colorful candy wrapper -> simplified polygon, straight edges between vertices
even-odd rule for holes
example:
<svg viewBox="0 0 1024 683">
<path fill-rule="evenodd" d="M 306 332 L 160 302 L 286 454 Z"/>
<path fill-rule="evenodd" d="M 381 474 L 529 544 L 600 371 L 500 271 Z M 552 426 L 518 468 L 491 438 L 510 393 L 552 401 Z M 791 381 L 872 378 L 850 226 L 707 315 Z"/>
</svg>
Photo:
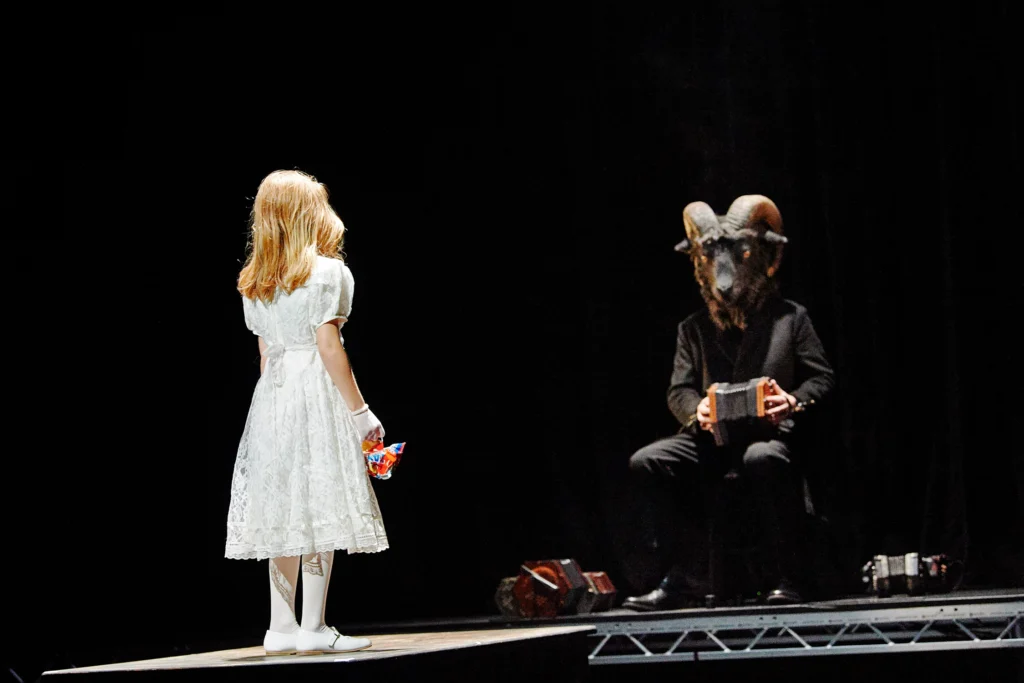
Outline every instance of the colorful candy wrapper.
<svg viewBox="0 0 1024 683">
<path fill-rule="evenodd" d="M 391 477 L 393 469 L 398 465 L 405 446 L 405 442 L 401 442 L 385 447 L 382 441 L 364 441 L 362 446 L 367 466 L 368 473 L 375 478 L 385 480 Z"/>
</svg>

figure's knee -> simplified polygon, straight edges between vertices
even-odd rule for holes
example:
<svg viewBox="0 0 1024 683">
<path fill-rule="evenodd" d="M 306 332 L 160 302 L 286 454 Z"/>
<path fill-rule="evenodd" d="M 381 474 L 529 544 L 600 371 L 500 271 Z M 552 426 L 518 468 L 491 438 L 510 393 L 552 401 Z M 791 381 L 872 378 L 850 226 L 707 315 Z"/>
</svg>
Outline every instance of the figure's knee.
<svg viewBox="0 0 1024 683">
<path fill-rule="evenodd" d="M 630 457 L 628 465 L 631 474 L 642 479 L 651 477 L 677 479 L 681 476 L 690 476 L 686 473 L 691 465 L 696 465 L 699 461 L 696 447 L 691 438 L 684 435 L 678 435 L 646 445 L 637 451 Z"/>
<path fill-rule="evenodd" d="M 630 473 L 635 477 L 640 477 L 655 474 L 661 469 L 658 464 L 659 456 L 657 449 L 653 448 L 653 444 L 640 449 L 630 457 L 628 465 Z"/>
<path fill-rule="evenodd" d="M 750 444 L 744 453 L 742 462 L 745 471 L 763 471 L 767 469 L 787 466 L 789 462 L 788 454 L 783 446 L 777 442 L 760 441 Z"/>
</svg>

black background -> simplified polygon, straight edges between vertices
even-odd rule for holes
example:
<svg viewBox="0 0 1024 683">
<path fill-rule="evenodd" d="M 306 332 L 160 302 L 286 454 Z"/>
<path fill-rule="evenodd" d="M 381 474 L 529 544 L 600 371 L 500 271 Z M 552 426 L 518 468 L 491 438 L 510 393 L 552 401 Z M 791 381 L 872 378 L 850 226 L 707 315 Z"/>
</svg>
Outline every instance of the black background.
<svg viewBox="0 0 1024 683">
<path fill-rule="evenodd" d="M 670 248 L 683 236 L 679 212 L 688 201 L 705 200 L 721 213 L 738 194 L 764 193 L 778 203 L 790 241 L 781 272 L 784 294 L 807 306 L 840 380 L 819 445 L 820 502 L 834 520 L 849 574 L 876 552 L 946 552 L 967 559 L 967 585 L 1020 585 L 1024 490 L 1017 434 L 1020 343 L 1019 113 L 1010 3 L 972 3 L 930 12 L 833 8 L 812 1 L 745 5 L 639 5 L 327 10 L 296 7 L 263 16 L 230 9 L 145 19 L 124 30 L 69 37 L 76 49 L 53 54 L 59 76 L 34 83 L 48 98 L 24 117 L 34 127 L 4 179 L 28 220 L 9 233 L 12 446 L 7 484 L 10 615 L 19 622 L 9 662 L 25 678 L 51 668 L 257 642 L 267 621 L 266 563 L 223 560 L 224 527 L 234 455 L 258 372 L 256 341 L 244 326 L 234 282 L 245 254 L 248 210 L 261 177 L 278 168 L 300 168 L 326 183 L 348 231 L 344 248 L 358 287 L 345 341 L 365 395 L 393 439 L 408 441 L 407 455 L 393 480 L 375 483 L 393 549 L 338 563 L 327 612 L 335 624 L 493 613 L 494 586 L 526 559 L 575 556 L 586 569 L 605 569 L 625 594 L 648 587 L 653 577 L 636 540 L 637 518 L 623 482 L 628 455 L 676 427 L 664 401 L 678 321 L 701 306 L 689 262 Z"/>
</svg>

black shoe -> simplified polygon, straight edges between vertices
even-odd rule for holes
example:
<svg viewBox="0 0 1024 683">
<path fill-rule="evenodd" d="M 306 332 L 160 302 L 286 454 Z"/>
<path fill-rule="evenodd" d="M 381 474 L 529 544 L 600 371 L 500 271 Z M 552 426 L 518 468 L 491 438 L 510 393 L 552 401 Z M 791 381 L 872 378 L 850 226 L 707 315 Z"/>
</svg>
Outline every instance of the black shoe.
<svg viewBox="0 0 1024 683">
<path fill-rule="evenodd" d="M 770 592 L 767 597 L 767 603 L 770 605 L 783 605 L 798 604 L 803 602 L 801 595 L 793 586 L 786 582 L 782 582 L 778 587 Z"/>
<path fill-rule="evenodd" d="M 621 607 L 637 611 L 648 611 L 671 610 L 695 607 L 703 605 L 705 598 L 703 593 L 690 587 L 678 588 L 672 587 L 668 580 L 663 580 L 658 587 L 646 594 L 626 598 Z"/>
<path fill-rule="evenodd" d="M 624 600 L 622 607 L 636 611 L 649 611 L 672 610 L 684 608 L 692 601 L 692 597 L 682 593 L 670 592 L 660 586 L 646 594 L 638 596 L 629 597 Z"/>
</svg>

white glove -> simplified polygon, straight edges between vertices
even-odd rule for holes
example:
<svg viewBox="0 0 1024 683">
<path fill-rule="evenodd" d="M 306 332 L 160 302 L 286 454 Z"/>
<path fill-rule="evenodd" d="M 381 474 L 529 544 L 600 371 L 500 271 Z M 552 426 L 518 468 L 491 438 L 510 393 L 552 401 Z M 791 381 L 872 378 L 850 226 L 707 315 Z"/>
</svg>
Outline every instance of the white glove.
<svg viewBox="0 0 1024 683">
<path fill-rule="evenodd" d="M 368 404 L 364 404 L 362 408 L 357 411 L 351 413 L 352 417 L 357 433 L 363 441 L 373 441 L 382 440 L 384 436 L 384 429 L 380 421 L 370 410 Z"/>
</svg>

